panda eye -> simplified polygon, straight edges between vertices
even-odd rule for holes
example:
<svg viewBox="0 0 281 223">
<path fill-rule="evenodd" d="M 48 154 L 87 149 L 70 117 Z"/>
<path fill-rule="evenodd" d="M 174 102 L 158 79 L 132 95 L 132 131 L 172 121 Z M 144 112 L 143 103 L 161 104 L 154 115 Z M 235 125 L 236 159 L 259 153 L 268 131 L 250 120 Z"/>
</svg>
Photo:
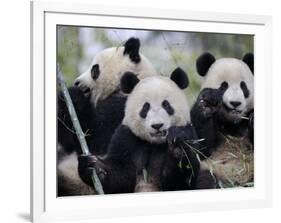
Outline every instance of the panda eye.
<svg viewBox="0 0 281 223">
<path fill-rule="evenodd" d="M 227 90 L 228 86 L 228 84 L 225 80 L 223 83 L 222 81 L 220 88 L 219 89 L 224 91 Z"/>
<path fill-rule="evenodd" d="M 91 76 L 93 79 L 94 80 L 95 80 L 99 77 L 100 73 L 99 66 L 100 65 L 96 64 L 92 66 L 91 71 Z"/>
<path fill-rule="evenodd" d="M 146 102 L 146 104 L 145 102 L 139 114 L 141 118 L 146 118 L 148 112 L 150 108 L 150 104 Z"/>
<path fill-rule="evenodd" d="M 240 86 L 242 90 L 245 97 L 246 98 L 248 98 L 250 93 L 245 82 L 243 81 L 241 81 Z"/>
<path fill-rule="evenodd" d="M 165 100 L 162 102 L 162 106 L 166 111 L 169 115 L 173 115 L 174 113 L 174 109 L 173 108 L 167 100 Z"/>
</svg>

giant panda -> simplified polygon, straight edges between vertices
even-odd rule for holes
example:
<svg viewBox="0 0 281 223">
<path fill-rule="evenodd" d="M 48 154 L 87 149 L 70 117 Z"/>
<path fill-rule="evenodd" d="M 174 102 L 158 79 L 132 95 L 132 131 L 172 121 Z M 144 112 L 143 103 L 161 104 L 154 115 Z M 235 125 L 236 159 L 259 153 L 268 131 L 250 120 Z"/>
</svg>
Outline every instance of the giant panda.
<svg viewBox="0 0 281 223">
<path fill-rule="evenodd" d="M 156 71 L 151 63 L 145 56 L 140 53 L 140 40 L 132 37 L 125 42 L 124 46 L 114 47 L 105 49 L 96 54 L 87 70 L 76 79 L 73 86 L 69 90 L 79 120 L 86 137 L 90 152 L 96 155 L 100 155 L 105 153 L 109 142 L 113 133 L 124 117 L 124 109 L 127 96 L 120 91 L 120 79 L 125 72 L 133 72 L 140 79 L 156 75 Z M 62 93 L 58 92 L 58 164 L 57 168 L 58 172 L 58 196 L 93 194 L 93 190 L 83 183 L 79 177 L 77 169 L 78 162 L 77 155 L 81 153 L 81 148 L 74 130 L 72 124 Z"/>
<path fill-rule="evenodd" d="M 212 54 L 208 53 L 204 53 L 196 60 L 197 71 L 203 78 L 201 90 L 197 99 L 191 110 L 191 120 L 201 141 L 201 153 L 200 155 L 202 159 L 200 172 L 198 176 L 197 189 L 229 187 L 240 186 L 246 186 L 252 183 L 254 179 L 253 125 L 254 103 L 254 58 L 252 53 L 247 53 L 242 60 L 231 58 L 223 58 L 216 60 Z"/>
<path fill-rule="evenodd" d="M 164 191 L 183 190 L 193 188 L 200 165 L 195 153 L 191 149 L 180 147 L 181 141 L 190 141 L 190 147 L 197 138 L 196 132 L 190 122 L 190 108 L 186 97 L 183 90 L 188 86 L 188 78 L 182 69 L 178 68 L 172 73 L 170 78 L 162 76 L 149 77 L 142 80 L 132 73 L 126 73 L 121 80 L 121 87 L 123 91 L 130 94 L 126 103 L 125 111 L 125 115 L 121 125 L 116 130 L 111 140 L 107 154 L 103 157 L 87 156 L 80 156 L 79 161 L 79 172 L 82 179 L 89 185 L 93 186 L 91 179 L 92 168 L 95 168 L 103 186 L 104 192 L 108 194 L 156 191 Z"/>
</svg>

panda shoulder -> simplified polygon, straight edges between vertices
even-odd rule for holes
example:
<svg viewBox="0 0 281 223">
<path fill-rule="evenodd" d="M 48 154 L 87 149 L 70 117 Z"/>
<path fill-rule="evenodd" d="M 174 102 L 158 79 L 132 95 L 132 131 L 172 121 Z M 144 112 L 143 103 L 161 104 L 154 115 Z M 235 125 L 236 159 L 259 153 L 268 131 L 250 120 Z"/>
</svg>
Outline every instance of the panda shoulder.
<svg viewBox="0 0 281 223">
<path fill-rule="evenodd" d="M 94 112 L 94 107 L 89 99 L 90 98 L 85 97 L 82 91 L 75 87 L 69 87 L 68 90 L 74 107 L 82 127 L 86 125 L 92 121 Z M 60 91 L 58 95 L 57 104 L 58 102 L 58 116 L 61 120 L 65 120 L 66 119 L 70 121 L 70 118 L 68 110 L 67 105 L 63 96 L 63 93 Z"/>
<path fill-rule="evenodd" d="M 111 141 L 108 148 L 108 152 L 110 153 L 114 153 L 118 152 L 119 153 L 123 153 L 129 151 L 131 147 L 139 144 L 138 139 L 126 125 L 120 124 L 115 131 L 111 139 Z"/>
<path fill-rule="evenodd" d="M 91 106 L 92 104 L 89 98 L 85 97 L 82 91 L 76 87 L 69 87 L 68 90 L 70 96 L 72 100 L 72 102 L 76 110 L 86 111 L 87 110 L 88 112 L 90 108 L 91 110 L 93 106 Z M 65 100 L 63 96 L 63 93 L 60 91 L 58 95 L 58 102 L 59 106 L 66 106 Z"/>
</svg>

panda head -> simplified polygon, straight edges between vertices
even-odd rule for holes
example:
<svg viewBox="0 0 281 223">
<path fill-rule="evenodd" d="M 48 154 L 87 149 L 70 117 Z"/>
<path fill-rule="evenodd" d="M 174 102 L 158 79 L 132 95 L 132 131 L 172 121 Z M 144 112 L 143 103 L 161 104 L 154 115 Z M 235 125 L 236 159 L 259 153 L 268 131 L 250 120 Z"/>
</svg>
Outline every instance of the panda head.
<svg viewBox="0 0 281 223">
<path fill-rule="evenodd" d="M 168 130 L 171 126 L 184 126 L 190 122 L 190 108 L 183 90 L 188 86 L 188 78 L 184 71 L 178 68 L 172 72 L 170 78 L 158 75 L 140 80 L 133 73 L 129 72 L 124 75 L 121 80 L 121 90 L 126 93 L 130 93 L 127 100 L 125 110 L 125 116 L 123 120 L 123 124 L 129 127 L 134 134 L 140 138 L 151 143 L 155 143 L 158 144 L 166 142 Z"/>
<path fill-rule="evenodd" d="M 219 110 L 219 117 L 227 121 L 236 123 L 241 121 L 243 116 L 244 116 L 253 108 L 254 98 L 254 57 L 252 53 L 249 53 L 244 56 L 242 60 L 237 59 L 233 58 L 224 58 L 216 60 L 212 54 L 208 53 L 203 53 L 197 60 L 196 64 L 198 73 L 204 77 L 202 84 L 202 89 L 207 88 L 220 89 L 224 92 L 222 104 Z"/>
<path fill-rule="evenodd" d="M 148 59 L 139 52 L 140 47 L 140 43 L 139 39 L 135 38 L 129 38 L 124 45 L 124 46 L 108 48 L 96 54 L 87 70 L 83 73 L 75 80 L 74 85 L 82 90 L 86 96 L 90 96 L 95 105 L 99 100 L 106 99 L 110 94 L 119 89 L 120 80 L 123 74 L 128 71 L 132 72 L 140 79 L 151 76 L 155 75 L 156 71 Z"/>
</svg>

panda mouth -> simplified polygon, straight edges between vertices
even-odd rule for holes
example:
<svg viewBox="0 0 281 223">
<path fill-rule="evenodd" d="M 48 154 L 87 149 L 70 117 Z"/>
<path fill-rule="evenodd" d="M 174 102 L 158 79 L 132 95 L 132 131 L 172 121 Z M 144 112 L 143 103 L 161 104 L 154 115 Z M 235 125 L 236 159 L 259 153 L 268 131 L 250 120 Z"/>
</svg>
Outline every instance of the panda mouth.
<svg viewBox="0 0 281 223">
<path fill-rule="evenodd" d="M 234 108 L 229 108 L 227 105 L 223 104 L 223 106 L 229 113 L 236 114 L 240 114 L 243 112 Z"/>
<path fill-rule="evenodd" d="M 229 112 L 233 114 L 237 114 L 238 115 L 242 113 L 243 112 L 235 109 L 230 109 Z"/>
<path fill-rule="evenodd" d="M 90 87 L 89 87 L 78 82 L 73 85 L 78 88 L 83 93 L 85 97 L 89 97 L 91 95 L 91 91 Z"/>
<path fill-rule="evenodd" d="M 158 131 L 154 133 L 150 133 L 151 136 L 154 137 L 163 137 L 167 135 L 167 130 L 161 130 L 163 131 Z"/>
</svg>

